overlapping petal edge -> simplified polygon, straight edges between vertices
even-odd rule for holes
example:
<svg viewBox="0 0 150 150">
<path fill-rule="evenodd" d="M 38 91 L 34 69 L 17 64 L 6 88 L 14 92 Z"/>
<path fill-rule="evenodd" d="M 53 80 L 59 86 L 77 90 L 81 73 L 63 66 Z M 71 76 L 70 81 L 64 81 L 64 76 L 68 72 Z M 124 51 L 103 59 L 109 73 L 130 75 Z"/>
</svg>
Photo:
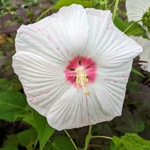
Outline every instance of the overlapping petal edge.
<svg viewBox="0 0 150 150">
<path fill-rule="evenodd" d="M 132 62 L 133 58 L 140 54 L 142 52 L 142 48 L 133 40 L 117 29 L 112 22 L 110 11 L 104 11 L 92 9 L 84 9 L 82 6 L 74 4 L 70 6 L 61 8 L 58 13 L 52 15 L 36 23 L 26 26 L 22 26 L 18 31 L 16 38 L 16 53 L 13 57 L 13 67 L 15 72 L 19 77 L 24 89 L 29 105 L 47 118 L 49 124 L 56 129 L 59 130 L 75 128 L 110 120 L 117 116 L 121 115 L 122 107 L 126 88 L 126 84 L 131 70 Z M 86 87 L 89 92 L 90 90 L 90 95 L 86 95 L 82 88 L 78 88 L 71 83 L 67 81 L 64 71 L 68 64 L 76 57 L 80 57 L 89 59 L 96 64 L 96 76 L 93 82 Z"/>
<path fill-rule="evenodd" d="M 126 0 L 126 7 L 128 20 L 130 21 L 134 20 L 132 21 L 137 21 L 141 20 L 144 14 L 148 9 L 150 6 L 150 0 Z"/>
<path fill-rule="evenodd" d="M 141 68 L 146 71 L 150 72 L 150 40 L 146 39 L 141 36 L 139 37 L 131 36 L 132 38 L 133 39 L 143 47 L 143 51 L 139 56 L 141 61 L 145 61 L 145 63 L 140 63 L 142 64 Z"/>
<path fill-rule="evenodd" d="M 144 14 L 148 9 L 150 6 L 150 0 L 127 0 L 126 3 L 127 16 L 129 21 L 134 20 L 132 21 L 137 21 L 141 19 L 142 19 L 142 18 Z M 142 66 L 141 66 L 143 70 L 148 71 L 150 72 L 150 49 L 149 51 L 150 41 L 147 39 L 142 38 L 144 37 L 134 37 L 132 36 L 133 39 L 143 47 L 143 51 L 139 56 L 141 61 L 145 61 L 148 63 L 142 63 Z M 148 31 L 147 32 L 147 27 L 144 27 L 144 29 L 146 29 L 148 37 L 150 37 L 150 35 Z"/>
</svg>

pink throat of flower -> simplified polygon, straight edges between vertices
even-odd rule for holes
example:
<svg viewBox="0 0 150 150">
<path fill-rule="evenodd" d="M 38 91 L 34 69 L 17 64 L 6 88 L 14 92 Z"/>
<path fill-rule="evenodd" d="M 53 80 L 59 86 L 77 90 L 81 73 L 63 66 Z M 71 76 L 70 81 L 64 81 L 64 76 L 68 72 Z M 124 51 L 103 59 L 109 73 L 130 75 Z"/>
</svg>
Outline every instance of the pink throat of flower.
<svg viewBox="0 0 150 150">
<path fill-rule="evenodd" d="M 76 87 L 79 88 L 83 88 L 83 91 L 84 89 L 86 95 L 88 95 L 91 93 L 85 89 L 85 86 L 89 85 L 89 84 L 94 82 L 96 78 L 96 73 L 97 67 L 95 62 L 90 58 L 80 56 L 76 56 L 78 57 L 73 58 L 69 63 L 64 71 L 66 78 L 67 82 L 68 81 Z"/>
</svg>

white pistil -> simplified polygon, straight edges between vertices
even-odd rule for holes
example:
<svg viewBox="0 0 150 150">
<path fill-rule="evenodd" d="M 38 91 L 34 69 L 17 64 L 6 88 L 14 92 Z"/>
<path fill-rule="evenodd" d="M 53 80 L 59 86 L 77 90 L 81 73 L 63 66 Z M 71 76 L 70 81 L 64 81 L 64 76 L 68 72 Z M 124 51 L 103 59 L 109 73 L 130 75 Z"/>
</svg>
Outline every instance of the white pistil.
<svg viewBox="0 0 150 150">
<path fill-rule="evenodd" d="M 85 86 L 89 85 L 88 84 L 88 80 L 86 72 L 83 70 L 77 70 L 76 75 L 76 84 L 78 88 L 82 87 L 86 95 L 90 95 L 90 92 L 85 89 Z"/>
</svg>

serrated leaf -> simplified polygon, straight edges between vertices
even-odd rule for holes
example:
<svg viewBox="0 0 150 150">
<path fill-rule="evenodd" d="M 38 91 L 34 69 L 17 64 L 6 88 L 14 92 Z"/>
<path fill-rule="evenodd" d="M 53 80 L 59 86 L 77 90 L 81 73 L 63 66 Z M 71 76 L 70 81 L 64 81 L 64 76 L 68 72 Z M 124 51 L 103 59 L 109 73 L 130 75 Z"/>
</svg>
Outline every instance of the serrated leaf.
<svg viewBox="0 0 150 150">
<path fill-rule="evenodd" d="M 54 132 L 54 129 L 52 127 L 51 128 L 47 122 L 46 118 L 42 116 L 34 110 L 32 110 L 35 124 L 38 135 L 39 140 L 40 144 L 40 150 L 44 150 L 43 149 L 48 140 Z"/>
<path fill-rule="evenodd" d="M 122 137 L 120 138 L 122 139 L 124 146 L 128 149 L 126 150 L 131 150 L 135 149 L 138 150 L 142 150 L 147 149 L 145 150 L 150 150 L 150 141 L 146 140 L 145 140 L 136 134 L 132 133 L 127 133 Z"/>
<path fill-rule="evenodd" d="M 121 117 L 119 117 L 115 120 L 120 119 L 122 120 L 122 122 L 119 126 L 119 124 L 114 128 L 117 130 L 121 132 L 121 133 L 132 132 L 139 133 L 137 132 L 142 132 L 144 130 L 145 126 L 145 125 L 142 119 L 136 114 L 138 113 L 134 111 L 133 115 L 132 113 L 127 110 L 124 109 Z"/>
<path fill-rule="evenodd" d="M 7 121 L 13 122 L 13 121 L 21 119 L 23 116 L 27 115 L 28 112 L 25 109 L 25 108 L 27 105 L 26 99 L 25 95 L 22 94 L 18 92 L 14 91 L 6 91 L 8 92 L 4 92 L 0 93 L 0 119 L 3 119 Z"/>
<path fill-rule="evenodd" d="M 62 136 L 56 136 L 58 137 L 54 138 L 52 142 L 47 144 L 44 149 L 45 150 L 75 150 L 75 149 L 69 138 Z"/>
<path fill-rule="evenodd" d="M 110 149 L 113 150 L 150 150 L 150 141 L 146 140 L 145 140 L 136 134 L 132 133 L 127 133 L 119 139 L 119 137 L 113 136 L 112 144 L 111 145 Z M 116 139 L 118 139 L 119 142 L 118 143 Z"/>
<path fill-rule="evenodd" d="M 138 84 L 130 84 L 129 93 L 130 97 L 135 100 L 139 101 L 143 101 L 141 102 L 146 101 L 150 101 L 150 97 L 149 99 L 150 95 L 150 88 L 147 86 L 142 84 L 136 83 Z"/>
<path fill-rule="evenodd" d="M 23 146 L 28 147 L 32 146 L 34 144 L 37 137 L 37 134 L 35 129 L 33 128 L 26 130 L 17 134 L 19 143 Z"/>
</svg>

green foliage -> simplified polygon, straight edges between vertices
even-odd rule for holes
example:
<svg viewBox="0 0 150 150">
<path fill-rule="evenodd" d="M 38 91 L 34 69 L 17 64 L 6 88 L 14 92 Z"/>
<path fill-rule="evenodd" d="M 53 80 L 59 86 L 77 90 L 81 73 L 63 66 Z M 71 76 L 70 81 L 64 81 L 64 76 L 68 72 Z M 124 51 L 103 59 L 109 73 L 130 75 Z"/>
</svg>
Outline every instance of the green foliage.
<svg viewBox="0 0 150 150">
<path fill-rule="evenodd" d="M 136 133 L 141 132 L 144 130 L 145 126 L 145 125 L 142 119 L 138 116 L 136 112 L 135 111 L 132 115 L 131 112 L 127 110 L 123 110 L 122 117 L 120 118 L 116 118 L 115 121 L 117 125 L 118 123 L 117 127 L 114 128 L 122 133 L 132 132 Z"/>
<path fill-rule="evenodd" d="M 32 129 L 29 129 L 19 133 L 18 133 L 17 137 L 18 135 L 18 140 L 21 145 L 25 147 L 32 147 L 32 144 L 33 146 L 35 142 L 36 144 L 35 140 L 36 142 L 37 135 L 36 130 L 34 128 L 30 128 Z"/>
<path fill-rule="evenodd" d="M 99 9 L 106 10 L 108 7 L 109 0 L 93 0 L 93 7 L 97 9 Z"/>
<path fill-rule="evenodd" d="M 32 113 L 33 111 L 34 122 L 36 127 L 36 131 L 37 131 L 40 144 L 40 150 L 42 150 L 50 137 L 54 132 L 54 129 L 48 125 L 46 118 L 40 115 L 40 114 L 33 110 Z"/>
<path fill-rule="evenodd" d="M 133 67 L 132 68 L 132 72 L 133 72 L 143 77 L 145 76 L 139 71 Z"/>
<path fill-rule="evenodd" d="M 26 112 L 25 108 L 27 105 L 27 104 L 26 100 L 25 95 L 21 94 L 21 93 L 14 91 L 9 91 L 5 92 L 1 92 L 0 95 L 0 119 L 3 119 L 7 121 L 13 122 L 17 120 L 20 120 L 22 116 L 26 116 L 27 114 L 27 110 Z"/>
<path fill-rule="evenodd" d="M 70 1 L 66 0 L 59 0 L 56 5 L 55 4 L 52 8 L 51 6 L 51 9 L 59 9 L 64 6 L 68 6 L 72 4 L 79 4 L 83 6 L 84 7 L 92 7 L 92 1 L 90 0 L 91 1 L 85 0 L 68 0 Z"/>
<path fill-rule="evenodd" d="M 52 142 L 48 143 L 45 147 L 44 150 L 75 150 L 75 149 L 72 144 L 70 140 L 69 139 L 69 138 L 63 136 L 59 136 L 55 138 L 54 138 Z"/>
<path fill-rule="evenodd" d="M 42 15 L 43 16 L 51 10 L 56 9 L 57 10 L 64 6 L 68 6 L 72 4 L 79 4 L 83 6 L 83 7 L 87 7 L 91 8 L 92 6 L 92 1 L 91 0 L 87 1 L 89 0 L 68 0 L 70 1 L 66 0 L 59 0 L 56 4 L 48 9 L 40 15 L 37 19 L 37 21 L 41 19 Z"/>
<path fill-rule="evenodd" d="M 142 36 L 146 38 L 148 38 L 146 32 L 140 24 L 136 22 L 132 21 L 130 22 L 124 21 L 120 18 L 119 17 L 115 17 L 114 22 L 114 23 L 116 26 L 116 27 L 129 36 L 133 35 L 136 36 Z"/>
<path fill-rule="evenodd" d="M 2 92 L 6 91 L 11 90 L 19 90 L 20 89 L 20 85 L 18 81 L 19 80 L 9 80 L 5 78 L 1 78 L 0 81 L 0 92 L 4 91 Z"/>
<path fill-rule="evenodd" d="M 18 144 L 18 138 L 16 134 L 11 134 L 9 135 L 8 135 L 6 140 L 5 141 L 3 145 L 3 147 L 11 146 L 18 147 L 19 142 Z"/>
<path fill-rule="evenodd" d="M 110 150 L 150 150 L 150 141 L 146 140 L 145 140 L 137 135 L 138 134 L 131 133 L 127 133 L 123 136 L 121 136 L 121 138 L 114 136 L 113 137 L 112 144 L 110 148 Z"/>
<path fill-rule="evenodd" d="M 0 150 L 18 150 L 16 147 L 12 146 L 7 146 L 9 147 L 0 148 Z"/>
<path fill-rule="evenodd" d="M 147 27 L 148 29 L 149 34 L 150 32 L 150 7 L 144 15 L 143 14 L 142 21 L 143 25 Z"/>
</svg>

